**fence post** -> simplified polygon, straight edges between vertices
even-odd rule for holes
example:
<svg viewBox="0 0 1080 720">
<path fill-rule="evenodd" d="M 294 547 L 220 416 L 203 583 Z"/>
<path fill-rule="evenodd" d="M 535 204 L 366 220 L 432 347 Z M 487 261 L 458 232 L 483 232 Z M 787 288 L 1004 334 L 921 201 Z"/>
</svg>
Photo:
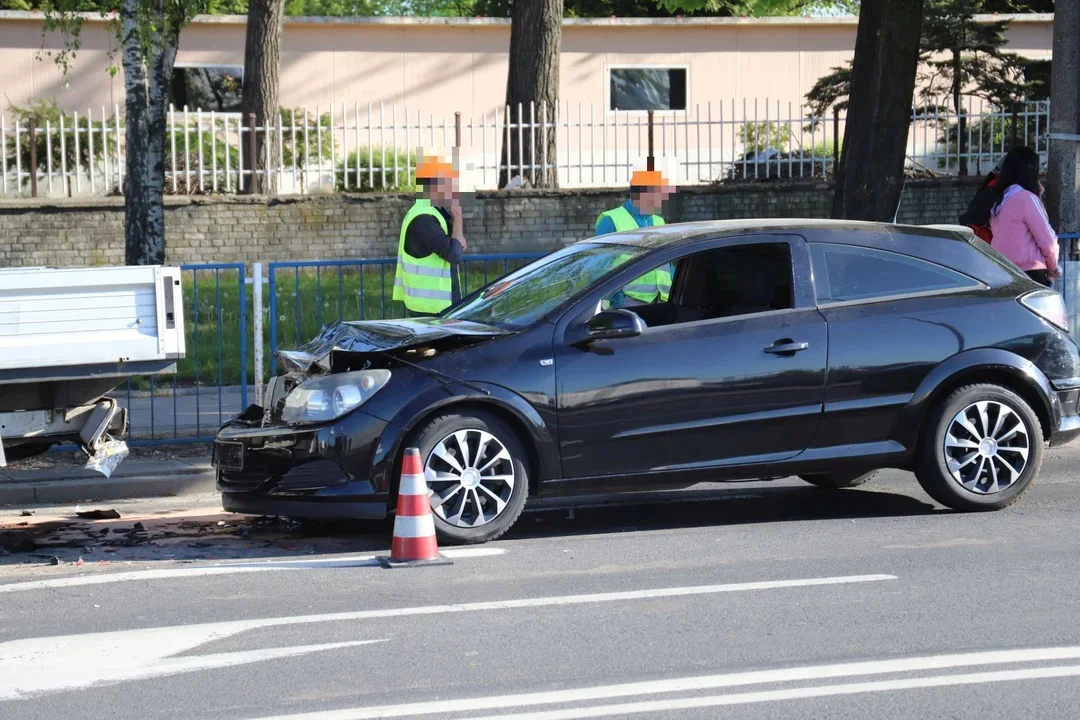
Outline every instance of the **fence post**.
<svg viewBox="0 0 1080 720">
<path fill-rule="evenodd" d="M 647 115 L 648 127 L 647 138 L 648 144 L 647 167 L 648 172 L 655 170 L 654 148 L 654 110 L 649 110 Z"/>
<path fill-rule="evenodd" d="M 833 107 L 833 158 L 834 163 L 833 168 L 833 174 L 835 178 L 839 166 L 840 152 L 839 115 L 839 108 Z"/>
<path fill-rule="evenodd" d="M 256 159 L 256 117 L 254 113 L 249 113 L 248 122 L 249 137 L 248 138 L 248 156 L 249 172 L 245 186 L 247 194 L 254 194 L 257 174 L 256 171 L 257 164 Z"/>
<path fill-rule="evenodd" d="M 455 148 L 460 150 L 462 139 L 462 131 L 461 112 L 455 112 Z"/>
<path fill-rule="evenodd" d="M 253 277 L 253 328 L 254 350 L 254 378 L 255 396 L 254 403 L 261 405 L 263 392 L 264 352 L 263 337 L 264 330 L 262 286 L 263 268 L 261 263 L 252 263 Z"/>
<path fill-rule="evenodd" d="M 29 134 L 30 172 L 31 197 L 36 198 L 38 193 L 37 162 L 36 133 L 36 119 L 30 116 L 28 127 Z"/>
</svg>

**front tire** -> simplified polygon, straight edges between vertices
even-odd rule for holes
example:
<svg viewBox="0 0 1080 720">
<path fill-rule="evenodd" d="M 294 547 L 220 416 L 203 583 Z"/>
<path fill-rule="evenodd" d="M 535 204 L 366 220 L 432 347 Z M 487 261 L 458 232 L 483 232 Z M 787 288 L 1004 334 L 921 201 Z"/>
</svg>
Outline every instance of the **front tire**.
<svg viewBox="0 0 1080 720">
<path fill-rule="evenodd" d="M 528 464 L 525 449 L 518 435 L 499 418 L 489 413 L 477 410 L 464 413 L 448 413 L 433 418 L 414 433 L 408 444 L 419 448 L 429 489 L 436 533 L 440 542 L 447 544 L 477 544 L 496 539 L 509 530 L 523 510 L 528 494 Z"/>
<path fill-rule="evenodd" d="M 1010 390 L 993 384 L 980 384 L 959 388 L 940 403 L 925 426 L 916 467 L 916 476 L 922 487 L 934 500 L 952 509 L 966 511 L 998 510 L 1014 503 L 1031 486 L 1041 466 L 1044 442 L 1042 428 L 1038 417 L 1025 400 Z"/>
</svg>

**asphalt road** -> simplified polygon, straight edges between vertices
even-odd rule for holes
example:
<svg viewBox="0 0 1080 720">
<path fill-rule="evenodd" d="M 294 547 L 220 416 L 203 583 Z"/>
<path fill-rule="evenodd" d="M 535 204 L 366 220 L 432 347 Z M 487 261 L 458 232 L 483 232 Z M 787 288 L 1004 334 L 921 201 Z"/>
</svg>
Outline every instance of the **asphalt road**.
<svg viewBox="0 0 1080 720">
<path fill-rule="evenodd" d="M 388 544 L 387 525 L 310 532 L 275 562 L 236 545 L 215 550 L 215 557 L 111 562 L 99 567 L 20 565 L 12 554 L 0 575 L 0 718 L 36 719 L 126 717 L 161 718 L 509 718 L 1077 718 L 1080 710 L 1080 447 L 1048 452 L 1042 479 L 1015 507 L 993 514 L 954 514 L 934 505 L 905 473 L 889 472 L 861 489 L 831 493 L 788 480 L 621 499 L 616 505 L 546 503 L 525 514 L 516 530 L 500 542 L 454 554 L 452 566 L 383 570 L 370 557 Z M 173 499 L 156 511 L 164 517 L 183 501 Z"/>
</svg>

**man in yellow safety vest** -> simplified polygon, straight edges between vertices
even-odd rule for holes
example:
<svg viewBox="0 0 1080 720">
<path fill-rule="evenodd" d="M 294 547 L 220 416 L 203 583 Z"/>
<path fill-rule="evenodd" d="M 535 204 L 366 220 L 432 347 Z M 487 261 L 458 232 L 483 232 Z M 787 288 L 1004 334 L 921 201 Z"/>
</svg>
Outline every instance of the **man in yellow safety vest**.
<svg viewBox="0 0 1080 720">
<path fill-rule="evenodd" d="M 661 226 L 666 222 L 658 213 L 673 190 L 659 170 L 640 170 L 634 172 L 631 178 L 631 197 L 619 207 L 600 214 L 596 222 L 595 236 L 641 228 Z M 669 264 L 646 273 L 629 284 L 611 300 L 610 307 L 622 307 L 667 301 L 671 286 L 673 270 Z"/>
<path fill-rule="evenodd" d="M 463 231 L 462 211 L 459 198 L 457 170 L 451 165 L 436 158 L 425 158 L 417 165 L 416 172 L 419 196 L 404 218 L 400 228 L 393 298 L 404 302 L 407 314 L 411 317 L 435 316 L 462 297 L 457 269 L 463 260 L 463 252 L 467 246 Z"/>
</svg>

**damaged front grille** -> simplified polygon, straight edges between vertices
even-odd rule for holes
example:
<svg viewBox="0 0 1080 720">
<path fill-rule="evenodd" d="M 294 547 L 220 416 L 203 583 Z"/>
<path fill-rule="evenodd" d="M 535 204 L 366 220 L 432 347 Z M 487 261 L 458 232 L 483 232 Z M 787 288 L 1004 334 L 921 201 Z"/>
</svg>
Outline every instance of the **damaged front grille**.
<svg viewBox="0 0 1080 720">
<path fill-rule="evenodd" d="M 322 459 L 305 463 L 292 468 L 284 474 L 276 487 L 277 490 L 288 491 L 315 490 L 335 486 L 343 485 L 349 482 L 349 477 L 337 463 L 329 460 Z"/>
<path fill-rule="evenodd" d="M 235 472 L 242 471 L 244 467 L 244 444 L 235 442 L 218 441 L 214 443 L 212 459 L 212 465 L 224 471 Z"/>
</svg>

